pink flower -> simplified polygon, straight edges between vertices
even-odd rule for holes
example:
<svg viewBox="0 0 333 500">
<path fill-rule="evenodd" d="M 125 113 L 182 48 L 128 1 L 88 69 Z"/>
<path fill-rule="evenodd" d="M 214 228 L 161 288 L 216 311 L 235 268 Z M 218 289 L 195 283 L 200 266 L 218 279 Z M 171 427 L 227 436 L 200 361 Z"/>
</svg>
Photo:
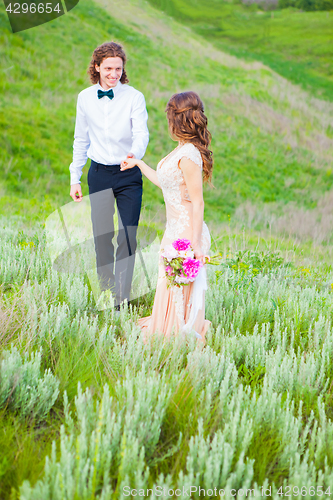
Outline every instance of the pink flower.
<svg viewBox="0 0 333 500">
<path fill-rule="evenodd" d="M 183 265 L 183 269 L 187 276 L 190 280 L 194 280 L 198 274 L 200 269 L 202 266 L 202 264 L 200 260 L 188 258 L 184 260 Z"/>
<path fill-rule="evenodd" d="M 186 259 L 187 258 L 194 258 L 194 253 L 192 249 L 190 247 L 189 249 L 184 251 L 178 251 L 179 257 Z"/>
<path fill-rule="evenodd" d="M 174 273 L 172 267 L 169 265 L 167 265 L 165 269 L 167 275 L 172 276 L 174 276 Z"/>
<path fill-rule="evenodd" d="M 161 253 L 161 257 L 166 259 L 169 262 L 173 259 L 177 257 L 178 257 L 178 253 L 176 249 L 171 245 L 167 245 Z"/>
<path fill-rule="evenodd" d="M 190 240 L 186 239 L 176 239 L 172 244 L 173 247 L 178 251 L 185 251 L 191 248 L 191 244 Z"/>
<path fill-rule="evenodd" d="M 175 282 L 180 285 L 182 284 L 185 285 L 189 284 L 189 280 L 190 281 L 187 277 L 177 276 L 175 278 Z"/>
</svg>

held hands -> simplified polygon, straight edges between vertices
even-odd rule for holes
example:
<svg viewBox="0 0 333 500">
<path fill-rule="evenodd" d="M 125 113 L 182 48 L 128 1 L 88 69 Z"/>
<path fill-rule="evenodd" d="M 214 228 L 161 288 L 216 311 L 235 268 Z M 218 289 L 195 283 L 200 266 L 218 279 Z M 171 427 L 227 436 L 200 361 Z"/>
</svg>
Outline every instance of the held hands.
<svg viewBox="0 0 333 500">
<path fill-rule="evenodd" d="M 126 158 L 126 160 L 123 160 L 121 164 L 120 170 L 122 171 L 133 168 L 138 165 L 137 164 L 138 160 L 134 158 Z"/>
<path fill-rule="evenodd" d="M 139 160 L 135 159 L 134 155 L 133 153 L 129 153 L 126 158 L 126 159 L 122 161 L 120 170 L 123 171 L 134 167 L 138 164 L 136 162 Z"/>
<path fill-rule="evenodd" d="M 75 202 L 81 202 L 83 197 L 80 183 L 76 184 L 71 185 L 70 191 L 70 195 L 74 201 Z"/>
</svg>

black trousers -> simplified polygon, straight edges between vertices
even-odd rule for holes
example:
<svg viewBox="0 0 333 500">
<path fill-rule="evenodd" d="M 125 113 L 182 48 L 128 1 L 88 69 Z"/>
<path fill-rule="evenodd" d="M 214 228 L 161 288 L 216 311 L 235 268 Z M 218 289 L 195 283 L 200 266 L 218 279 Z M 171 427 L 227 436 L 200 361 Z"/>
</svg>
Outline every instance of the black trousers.
<svg viewBox="0 0 333 500">
<path fill-rule="evenodd" d="M 140 169 L 136 167 L 120 172 L 120 165 L 105 165 L 97 163 L 92 160 L 88 175 L 88 181 L 93 231 L 96 256 L 97 271 L 99 276 L 101 290 L 111 289 L 115 298 L 115 304 L 118 305 L 125 300 L 129 301 L 133 274 L 136 248 L 137 244 L 136 239 L 137 228 L 140 216 L 142 197 L 142 175 Z M 115 201 L 118 209 L 118 229 L 116 258 L 114 263 L 114 246 L 112 240 L 115 234 L 113 218 L 115 209 Z"/>
</svg>

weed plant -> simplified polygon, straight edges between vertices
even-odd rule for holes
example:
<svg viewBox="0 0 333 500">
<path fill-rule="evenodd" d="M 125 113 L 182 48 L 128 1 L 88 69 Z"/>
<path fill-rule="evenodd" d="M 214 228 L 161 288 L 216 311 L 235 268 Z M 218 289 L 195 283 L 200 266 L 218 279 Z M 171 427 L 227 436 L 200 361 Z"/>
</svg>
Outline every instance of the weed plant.
<svg viewBox="0 0 333 500">
<path fill-rule="evenodd" d="M 30 500 L 90 498 L 102 499 L 123 498 L 126 486 L 140 490 L 183 487 L 255 489 L 259 495 L 262 487 L 272 486 L 272 498 L 278 498 L 277 491 L 281 487 L 329 488 L 333 480 L 332 368 L 333 342 L 332 315 L 333 298 L 332 291 L 333 273 L 330 267 L 319 271 L 316 282 L 310 281 L 299 261 L 285 258 L 282 251 L 240 247 L 235 253 L 231 245 L 219 268 L 210 268 L 205 314 L 212 322 L 205 347 L 192 338 L 174 337 L 171 342 L 154 335 L 144 345 L 136 319 L 149 312 L 153 298 L 138 299 L 136 304 L 115 317 L 112 310 L 98 311 L 85 274 L 58 272 L 52 268 L 41 229 L 24 230 L 14 222 L 1 229 L 1 253 L 4 264 L 1 271 L 1 338 L 0 445 L 2 450 L 0 498 Z"/>
<path fill-rule="evenodd" d="M 76 94 L 88 85 L 85 69 L 95 46 L 111 38 L 123 43 L 129 55 L 130 82 L 146 94 L 151 138 L 146 160 L 153 165 L 172 148 L 163 111 L 171 93 L 192 88 L 202 96 L 214 140 L 215 166 L 214 190 L 205 191 L 206 217 L 215 230 L 215 249 L 224 255 L 220 267 L 209 268 L 209 286 L 206 299 L 206 317 L 212 322 L 205 347 L 191 338 L 173 338 L 171 342 L 154 335 L 144 345 L 136 318 L 150 314 L 154 292 L 137 299 L 117 317 L 112 310 L 98 311 L 89 279 L 83 272 L 60 272 L 51 264 L 42 227 L 27 226 L 22 219 L 2 219 L 0 230 L 0 499 L 7 500 L 121 499 L 125 486 L 145 490 L 156 487 L 252 488 L 258 493 L 271 485 L 273 498 L 279 498 L 277 489 L 288 485 L 300 489 L 294 498 L 310 498 L 333 485 L 332 327 L 333 285 L 330 240 L 310 254 L 308 243 L 297 244 L 275 238 L 269 248 L 258 248 L 255 235 L 250 234 L 241 249 L 234 245 L 229 224 L 221 233 L 221 220 L 230 221 L 238 207 L 294 204 L 310 212 L 332 185 L 331 105 L 307 96 L 260 65 L 252 66 L 237 59 L 229 59 L 161 15 L 172 34 L 182 30 L 182 38 L 148 36 L 110 16 L 105 9 L 87 0 L 65 16 L 38 28 L 13 35 L 0 5 L 2 71 L 1 124 L 2 212 L 27 213 L 36 220 L 67 200 Z M 288 13 L 276 13 L 276 19 L 227 3 L 233 13 L 228 22 L 239 16 L 239 39 L 228 45 L 229 52 L 254 54 L 286 69 L 286 60 L 276 56 L 282 41 L 282 23 Z M 307 44 L 287 37 L 285 53 L 293 60 L 300 52 L 299 83 L 318 86 L 329 100 L 331 82 L 325 54 L 319 57 L 314 70 L 305 70 Z M 271 50 L 254 48 L 247 42 L 255 16 L 280 27 Z M 143 223 L 159 227 L 161 195 L 145 184 Z M 216 1 L 210 7 L 195 29 L 206 37 L 213 24 L 212 37 L 217 37 Z M 320 43 L 326 43 L 330 20 L 319 13 L 303 15 L 320 23 Z M 284 30 L 298 22 L 303 30 L 302 14 L 294 12 Z M 194 11 L 192 2 L 185 4 L 182 20 L 187 23 Z"/>
</svg>

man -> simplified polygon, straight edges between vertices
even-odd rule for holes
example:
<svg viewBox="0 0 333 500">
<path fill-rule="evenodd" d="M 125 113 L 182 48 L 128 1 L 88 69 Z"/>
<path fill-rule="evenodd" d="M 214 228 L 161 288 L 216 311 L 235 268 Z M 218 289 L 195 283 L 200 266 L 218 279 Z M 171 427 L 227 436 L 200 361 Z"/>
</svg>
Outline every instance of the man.
<svg viewBox="0 0 333 500">
<path fill-rule="evenodd" d="M 148 114 L 143 94 L 127 84 L 128 80 L 125 69 L 126 55 L 121 46 L 113 41 L 103 44 L 95 49 L 88 71 L 91 81 L 94 85 L 82 91 L 78 97 L 73 152 L 73 161 L 70 166 L 71 180 L 70 196 L 78 203 L 82 200 L 80 181 L 83 167 L 89 156 L 91 164 L 88 174 L 88 180 L 97 267 L 102 292 L 111 288 L 117 309 L 125 299 L 129 302 L 136 246 L 136 233 L 140 215 L 142 195 L 142 176 L 139 167 L 124 172 L 120 171 L 120 164 L 127 157 L 143 158 L 148 143 L 149 137 L 147 125 Z M 116 261 L 114 270 L 114 248 L 112 242 L 114 231 L 113 223 L 114 207 L 114 200 L 116 200 L 119 226 L 118 230 Z"/>
</svg>

